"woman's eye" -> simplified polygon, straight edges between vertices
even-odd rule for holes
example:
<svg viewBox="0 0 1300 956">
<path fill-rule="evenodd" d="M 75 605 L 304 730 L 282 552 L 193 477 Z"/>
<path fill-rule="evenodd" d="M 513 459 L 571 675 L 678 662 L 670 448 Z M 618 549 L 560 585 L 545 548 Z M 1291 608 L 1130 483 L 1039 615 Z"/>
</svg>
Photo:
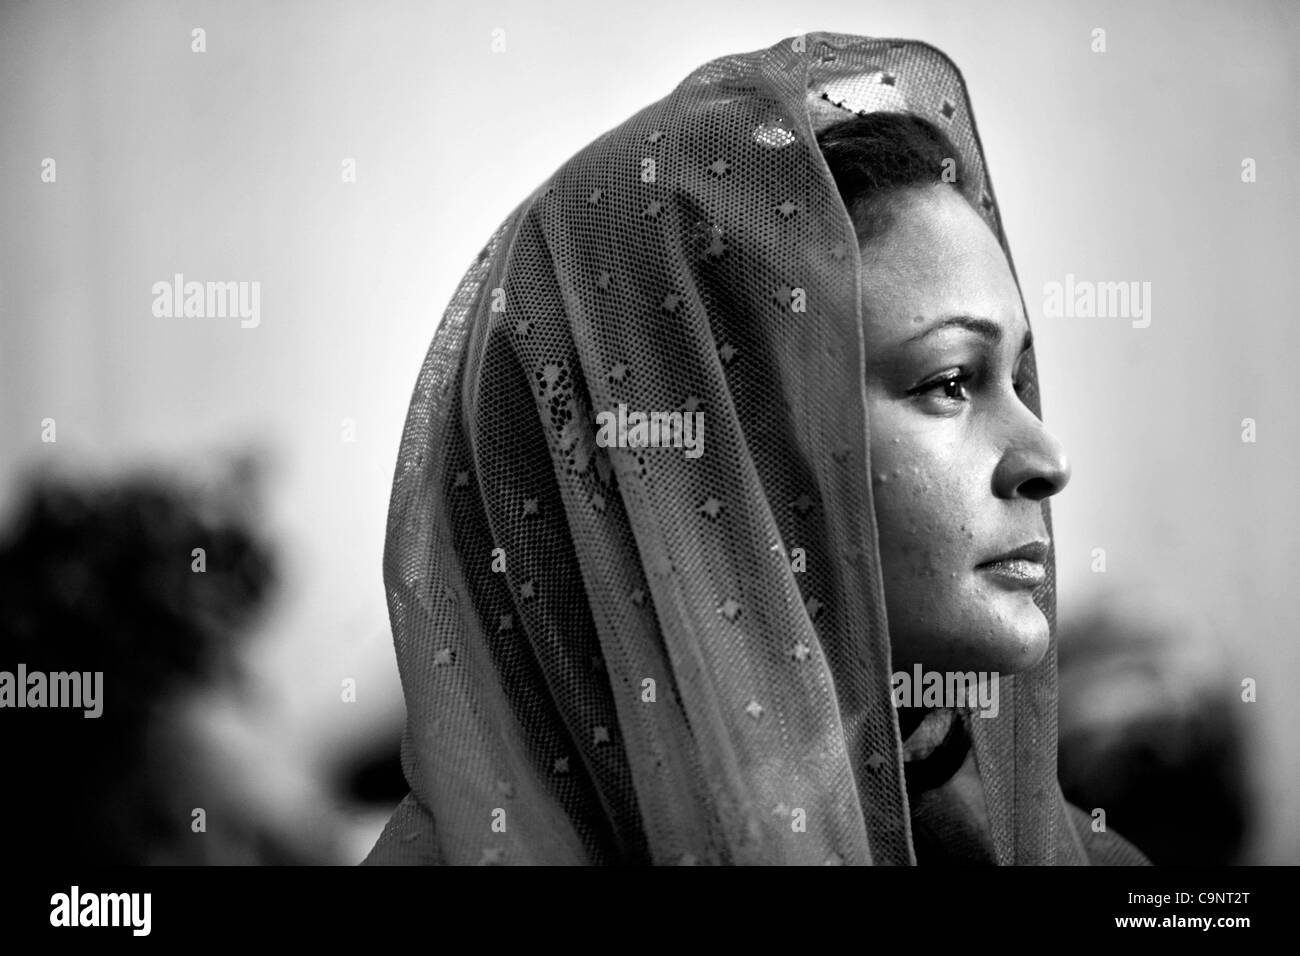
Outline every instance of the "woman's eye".
<svg viewBox="0 0 1300 956">
<path fill-rule="evenodd" d="M 913 394 L 939 397 L 951 401 L 968 401 L 970 397 L 967 388 L 967 384 L 970 379 L 970 374 L 959 369 L 955 369 L 939 378 L 921 386 L 914 390 Z"/>
</svg>

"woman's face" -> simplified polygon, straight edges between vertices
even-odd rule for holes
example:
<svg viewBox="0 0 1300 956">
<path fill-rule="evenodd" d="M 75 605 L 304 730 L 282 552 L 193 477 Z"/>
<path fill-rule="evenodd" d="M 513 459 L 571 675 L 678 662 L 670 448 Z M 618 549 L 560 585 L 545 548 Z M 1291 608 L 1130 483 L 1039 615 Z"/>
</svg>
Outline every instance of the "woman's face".
<svg viewBox="0 0 1300 956">
<path fill-rule="evenodd" d="M 889 229 L 862 248 L 862 284 L 867 355 L 866 382 L 871 431 L 872 476 L 894 667 L 901 670 L 919 662 L 925 670 L 981 670 L 1012 673 L 1034 665 L 1047 649 L 1049 626 L 1031 596 L 1043 577 L 1047 533 L 1039 502 L 1065 487 L 1070 471 L 1062 448 L 1019 397 L 1028 330 L 1015 282 L 997 239 L 965 199 L 947 185 L 898 192 Z M 1018 560 L 988 564 L 1028 545 Z"/>
</svg>

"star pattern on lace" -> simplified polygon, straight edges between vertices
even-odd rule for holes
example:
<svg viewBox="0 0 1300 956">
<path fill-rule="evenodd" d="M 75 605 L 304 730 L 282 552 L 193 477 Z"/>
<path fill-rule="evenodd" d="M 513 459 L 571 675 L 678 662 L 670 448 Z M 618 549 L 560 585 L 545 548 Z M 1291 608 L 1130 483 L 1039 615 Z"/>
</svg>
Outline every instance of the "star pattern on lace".
<svg viewBox="0 0 1300 956">
<path fill-rule="evenodd" d="M 674 571 L 674 567 L 670 559 L 665 556 L 660 556 L 656 555 L 651 558 L 649 564 L 649 569 L 654 576 L 662 578 L 668 576 Z"/>
<path fill-rule="evenodd" d="M 716 519 L 720 513 L 723 507 L 722 502 L 715 497 L 709 497 L 699 506 L 698 511 L 711 519 Z"/>
</svg>

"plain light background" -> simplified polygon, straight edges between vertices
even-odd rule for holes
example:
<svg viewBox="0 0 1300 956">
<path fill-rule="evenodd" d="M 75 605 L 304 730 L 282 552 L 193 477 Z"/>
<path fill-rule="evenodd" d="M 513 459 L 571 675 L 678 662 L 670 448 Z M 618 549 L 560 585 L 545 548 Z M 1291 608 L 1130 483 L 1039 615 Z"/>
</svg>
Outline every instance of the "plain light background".
<svg viewBox="0 0 1300 956">
<path fill-rule="evenodd" d="M 1258 703 L 1242 705 L 1263 797 L 1253 860 L 1300 863 L 1300 653 L 1297 642 L 1297 316 L 1300 6 L 1283 2 L 815 2 L 647 3 L 183 2 L 6 3 L 0 15 L 0 506 L 10 504 L 16 478 L 38 464 L 84 473 L 150 460 L 196 468 L 213 453 L 251 443 L 271 455 L 268 530 L 279 536 L 290 576 L 256 652 L 255 669 L 270 705 L 258 717 L 265 733 L 312 766 L 398 722 L 403 711 L 380 574 L 387 499 L 407 403 L 427 344 L 460 276 L 501 219 L 570 154 L 673 87 L 704 61 L 815 30 L 922 39 L 946 51 L 964 72 L 1036 335 L 1046 420 L 1070 450 L 1075 477 L 1055 504 L 1061 620 L 1093 602 L 1137 598 L 1149 618 L 1189 620 L 1230 655 L 1223 681 L 1258 680 Z M 261 327 L 242 330 L 237 319 L 155 319 L 151 286 L 179 272 L 194 280 L 261 281 Z M 1125 319 L 1044 319 L 1043 283 L 1076 279 L 1152 283 L 1152 325 L 1137 330 Z M 341 703 L 340 681 L 358 680 L 358 702 Z M 44 417 L 57 420 L 58 443 L 39 441 Z M 57 183 L 40 182 L 44 158 L 57 160 Z M 1244 158 L 1256 160 L 1258 182 L 1240 181 Z M 206 30 L 206 53 L 191 52 L 193 28 Z M 1257 442 L 1240 440 L 1245 417 L 1257 421 Z M 356 160 L 357 183 L 341 182 L 344 159 Z M 1090 570 L 1096 547 L 1106 549 L 1106 573 Z M 1106 53 L 1091 51 L 1096 27 L 1106 30 Z M 342 419 L 356 421 L 356 441 L 342 441 Z"/>
</svg>

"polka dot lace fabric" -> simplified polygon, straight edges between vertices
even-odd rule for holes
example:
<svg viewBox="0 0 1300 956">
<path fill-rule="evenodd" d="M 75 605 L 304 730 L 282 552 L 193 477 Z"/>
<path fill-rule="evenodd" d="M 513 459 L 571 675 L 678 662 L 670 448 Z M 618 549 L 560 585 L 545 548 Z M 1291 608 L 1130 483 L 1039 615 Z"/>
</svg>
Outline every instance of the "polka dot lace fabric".
<svg viewBox="0 0 1300 956">
<path fill-rule="evenodd" d="M 511 213 L 468 270 L 435 333 L 410 401 L 391 497 L 383 573 L 408 716 L 401 757 L 410 788 L 367 863 L 914 864 L 898 726 L 890 695 L 890 653 L 870 485 L 856 235 L 814 138 L 818 129 L 861 111 L 909 111 L 940 124 L 963 154 L 964 188 L 1006 246 L 961 76 L 945 55 L 923 44 L 817 32 L 702 65 L 669 94 L 579 151 Z M 1003 863 L 1080 862 L 1055 778 L 1055 644 L 1036 670 L 1003 682 L 1000 718 L 972 722 L 997 853 Z M 698 447 L 625 447 L 598 439 L 602 414 L 622 409 L 702 421 Z M 1054 622 L 1054 571 L 1035 597 Z M 1033 368 L 1027 400 L 1038 411 Z"/>
</svg>

